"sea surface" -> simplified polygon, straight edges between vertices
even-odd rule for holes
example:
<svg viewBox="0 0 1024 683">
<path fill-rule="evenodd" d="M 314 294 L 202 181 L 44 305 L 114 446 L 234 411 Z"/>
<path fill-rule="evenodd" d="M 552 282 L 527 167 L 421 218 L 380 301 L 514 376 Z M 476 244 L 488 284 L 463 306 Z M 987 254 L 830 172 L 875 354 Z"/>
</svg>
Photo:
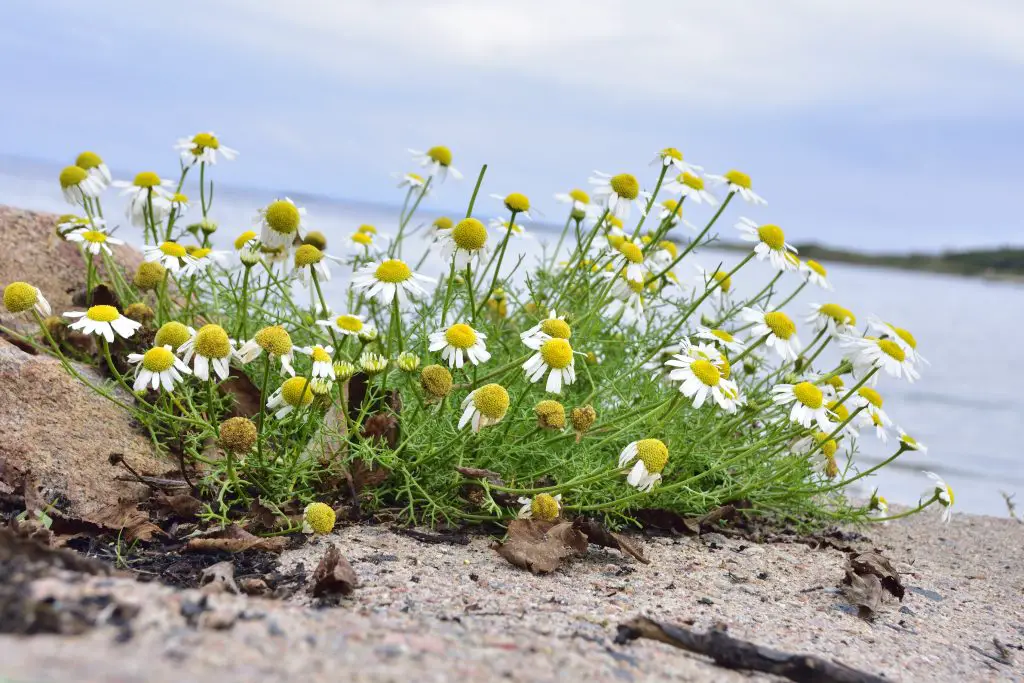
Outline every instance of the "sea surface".
<svg viewBox="0 0 1024 683">
<path fill-rule="evenodd" d="M 922 469 L 938 472 L 956 493 L 955 510 L 1003 516 L 1008 511 L 1001 492 L 1014 495 L 1024 512 L 1024 407 L 1024 288 L 1021 284 L 837 264 L 828 268 L 835 292 L 808 287 L 786 308 L 797 319 L 804 343 L 813 336 L 803 320 L 809 304 L 833 301 L 849 308 L 864 322 L 872 314 L 911 330 L 918 340 L 920 353 L 931 363 L 922 368 L 922 379 L 912 384 L 886 377 L 879 382 L 889 416 L 928 448 L 928 452 L 907 453 L 869 481 L 892 501 L 912 504 L 930 487 Z M 59 168 L 0 157 L 0 203 L 22 208 L 63 213 L 67 211 L 56 180 Z M 307 225 L 336 241 L 363 223 L 375 224 L 381 232 L 396 232 L 398 208 L 313 197 L 292 196 L 308 212 Z M 250 225 L 257 208 L 274 198 L 274 193 L 219 188 L 211 215 L 222 227 L 217 236 L 224 244 Z M 750 295 L 760 289 L 774 274 L 764 263 L 752 262 L 737 275 L 733 290 Z M 538 223 L 528 228 L 531 238 L 514 241 L 517 250 L 535 255 L 556 242 L 558 229 Z M 720 263 L 727 269 L 739 262 L 743 253 L 702 248 L 691 260 L 713 270 Z M 124 221 L 119 202 L 111 191 L 104 198 L 111 224 L 122 224 L 117 235 L 138 245 L 140 233 Z M 863 467 L 893 453 L 866 431 L 860 441 Z M 417 260 L 428 248 L 415 236 L 405 247 L 406 258 Z M 484 213 L 497 213 L 501 206 L 484 189 L 478 205 Z M 437 254 L 430 254 L 420 272 L 437 276 L 443 267 Z M 776 300 L 789 294 L 799 282 L 793 274 L 783 278 Z M 335 278 L 325 294 L 340 304 L 344 282 Z M 719 225 L 729 232 L 736 215 L 733 209 Z M 426 213 L 411 222 L 412 229 L 430 220 L 434 214 Z M 186 218 L 196 221 L 199 212 L 195 206 Z M 681 272 L 691 276 L 694 267 L 683 265 Z"/>
</svg>

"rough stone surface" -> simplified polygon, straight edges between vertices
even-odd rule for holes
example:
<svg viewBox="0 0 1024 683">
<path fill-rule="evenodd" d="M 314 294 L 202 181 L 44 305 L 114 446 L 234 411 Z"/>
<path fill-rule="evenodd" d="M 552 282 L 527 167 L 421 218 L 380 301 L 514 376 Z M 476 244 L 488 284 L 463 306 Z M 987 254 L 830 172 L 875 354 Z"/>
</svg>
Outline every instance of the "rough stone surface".
<svg viewBox="0 0 1024 683">
<path fill-rule="evenodd" d="M 67 516 L 93 521 L 121 500 L 140 500 L 146 493 L 145 487 L 114 479 L 125 471 L 108 463 L 109 455 L 119 453 L 135 470 L 145 474 L 161 474 L 174 467 L 155 455 L 150 442 L 126 412 L 72 377 L 54 357 L 31 355 L 0 338 L 0 488 L 20 493 L 42 505 L 53 503 L 56 510 Z"/>
<path fill-rule="evenodd" d="M 361 587 L 334 608 L 313 607 L 306 596 L 285 603 L 220 594 L 204 599 L 201 593 L 104 577 L 76 582 L 43 579 L 32 586 L 34 594 L 72 600 L 88 595 L 115 595 L 117 603 L 141 610 L 127 627 L 113 623 L 80 636 L 0 637 L 0 676 L 19 681 L 275 681 L 565 681 L 767 681 L 775 678 L 720 669 L 705 659 L 653 642 L 613 645 L 616 624 L 638 614 L 704 629 L 722 621 L 735 636 L 782 649 L 820 654 L 897 681 L 1024 680 L 1024 600 L 1024 526 L 1014 520 L 955 515 L 952 526 L 941 527 L 933 515 L 925 515 L 871 531 L 871 544 L 892 558 L 909 589 L 903 604 L 887 604 L 872 622 L 857 618 L 836 588 L 845 558 L 840 551 L 785 544 L 748 546 L 734 538 L 712 544 L 691 538 L 661 538 L 644 541 L 651 565 L 642 565 L 611 552 L 592 551 L 590 557 L 547 576 L 535 576 L 506 564 L 481 537 L 464 546 L 424 544 L 379 527 L 352 526 L 283 556 L 283 563 L 313 568 L 329 543 L 337 543 L 359 576 Z M 1004 643 L 1012 663 L 996 663 L 993 637 Z"/>
</svg>

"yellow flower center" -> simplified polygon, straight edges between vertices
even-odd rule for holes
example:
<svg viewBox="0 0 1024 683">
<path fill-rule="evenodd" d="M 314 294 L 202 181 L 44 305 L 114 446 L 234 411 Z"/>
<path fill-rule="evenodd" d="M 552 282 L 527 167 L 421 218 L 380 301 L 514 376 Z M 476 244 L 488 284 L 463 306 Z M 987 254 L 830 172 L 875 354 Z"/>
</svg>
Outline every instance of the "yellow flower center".
<svg viewBox="0 0 1024 683">
<path fill-rule="evenodd" d="M 451 326 L 445 331 L 445 338 L 449 345 L 462 349 L 467 349 L 473 346 L 477 341 L 477 336 L 475 332 L 469 325 L 459 323 Z"/>
<path fill-rule="evenodd" d="M 776 337 L 785 340 L 789 339 L 796 333 L 796 327 L 794 323 L 788 315 L 780 311 L 765 313 L 765 323 Z"/>
<path fill-rule="evenodd" d="M 150 188 L 158 186 L 161 184 L 161 179 L 156 173 L 149 171 L 138 173 L 135 177 L 133 183 L 135 186 L 145 188 Z"/>
<path fill-rule="evenodd" d="M 5 307 L 12 313 L 20 313 L 28 310 L 34 306 L 38 300 L 38 290 L 33 286 L 24 282 L 12 282 L 5 288 L 3 297 Z"/>
<path fill-rule="evenodd" d="M 643 253 L 641 247 L 632 242 L 623 240 L 616 246 L 617 250 L 625 256 L 627 260 L 633 263 L 643 263 Z"/>
<path fill-rule="evenodd" d="M 450 230 L 453 226 L 453 222 L 450 218 L 442 216 L 443 217 L 439 217 L 433 221 L 433 226 L 439 230 Z"/>
<path fill-rule="evenodd" d="M 819 306 L 819 313 L 830 318 L 839 324 L 856 325 L 856 320 L 854 314 L 846 308 L 834 303 L 827 303 Z"/>
<path fill-rule="evenodd" d="M 716 366 L 720 370 L 722 378 L 729 379 L 731 372 L 731 365 L 728 359 L 724 355 L 717 361 Z"/>
<path fill-rule="evenodd" d="M 163 254 L 176 258 L 182 258 L 186 256 L 187 252 L 186 248 L 174 242 L 168 242 L 170 241 L 161 243 L 159 248 Z"/>
<path fill-rule="evenodd" d="M 883 407 L 883 399 L 879 392 L 869 387 L 863 387 L 858 390 L 858 394 L 866 400 L 873 406 L 880 409 Z"/>
<path fill-rule="evenodd" d="M 564 429 L 566 420 L 565 409 L 560 402 L 552 400 L 542 400 L 536 404 L 534 411 L 538 419 L 540 426 L 552 429 Z"/>
<path fill-rule="evenodd" d="M 448 395 L 452 387 L 452 377 L 450 372 L 445 368 L 439 365 L 434 364 L 424 368 L 421 373 L 421 384 L 425 391 L 435 398 L 441 398 Z"/>
<path fill-rule="evenodd" d="M 884 426 L 878 413 L 874 413 L 870 415 L 872 422 L 873 426 L 880 427 Z"/>
<path fill-rule="evenodd" d="M 310 244 L 304 244 L 296 249 L 294 258 L 295 266 L 298 268 L 311 266 L 320 262 L 323 258 L 323 253 L 316 247 Z"/>
<path fill-rule="evenodd" d="M 722 291 L 728 293 L 731 288 L 731 279 L 728 275 L 728 273 L 717 269 L 712 275 L 712 278 L 716 281 L 720 283 L 719 286 Z"/>
<path fill-rule="evenodd" d="M 212 248 L 195 247 L 188 250 L 190 255 L 197 259 L 205 258 L 207 256 L 212 252 Z"/>
<path fill-rule="evenodd" d="M 377 280 L 388 283 L 399 283 L 407 280 L 413 275 L 410 269 L 403 261 L 396 259 L 389 259 L 382 262 L 375 270 L 375 276 Z"/>
<path fill-rule="evenodd" d="M 678 216 L 681 215 L 681 204 L 677 200 L 673 199 L 667 199 L 662 202 L 662 206 L 672 215 Z"/>
<path fill-rule="evenodd" d="M 336 519 L 336 514 L 330 506 L 321 502 L 315 502 L 306 507 L 305 514 L 305 521 L 314 532 L 318 534 L 326 534 L 331 532 L 334 527 Z"/>
<path fill-rule="evenodd" d="M 76 159 L 75 165 L 81 168 L 88 170 L 101 166 L 103 162 L 99 155 L 90 151 L 85 151 L 78 155 Z"/>
<path fill-rule="evenodd" d="M 84 169 L 78 166 L 68 166 L 62 170 L 59 177 L 59 181 L 62 188 L 66 188 L 78 185 L 88 177 L 88 172 Z"/>
<path fill-rule="evenodd" d="M 145 352 L 142 361 L 143 367 L 147 370 L 158 373 L 163 372 L 169 369 L 173 366 L 175 358 L 174 353 L 163 347 L 154 347 Z"/>
<path fill-rule="evenodd" d="M 194 346 L 195 353 L 206 358 L 219 359 L 229 357 L 231 353 L 230 341 L 226 332 L 221 326 L 214 324 L 206 324 L 196 334 Z"/>
<path fill-rule="evenodd" d="M 815 439 L 820 446 L 823 454 L 827 459 L 831 459 L 835 456 L 838 446 L 837 442 L 833 439 L 828 438 L 828 434 L 824 432 L 818 431 L 815 435 Z"/>
<path fill-rule="evenodd" d="M 828 410 L 835 414 L 839 421 L 842 422 L 846 421 L 849 417 L 849 412 L 845 404 L 839 405 L 838 400 L 830 402 L 827 406 Z"/>
<path fill-rule="evenodd" d="M 505 414 L 509 405 L 509 396 L 505 388 L 498 384 L 491 383 L 474 391 L 472 401 L 477 411 L 487 418 L 494 420 L 501 419 Z"/>
<path fill-rule="evenodd" d="M 350 236 L 353 243 L 366 247 L 373 245 L 373 234 L 362 232 L 356 232 Z"/>
<path fill-rule="evenodd" d="M 81 233 L 82 238 L 86 241 L 93 243 L 103 243 L 107 241 L 107 235 L 101 231 L 91 230 L 86 230 Z"/>
<path fill-rule="evenodd" d="M 826 269 L 822 265 L 816 261 L 809 259 L 805 261 L 806 266 L 818 275 L 822 277 L 826 277 L 827 273 Z"/>
<path fill-rule="evenodd" d="M 444 167 L 450 166 L 452 159 L 452 154 L 449 148 L 444 146 L 436 146 L 429 149 L 426 153 L 430 159 Z"/>
<path fill-rule="evenodd" d="M 562 369 L 567 367 L 572 363 L 573 357 L 573 351 L 571 346 L 567 340 L 559 338 L 554 338 L 546 341 L 542 344 L 540 351 L 542 357 L 545 363 L 550 367 L 556 369 Z"/>
<path fill-rule="evenodd" d="M 676 148 L 669 147 L 663 149 L 660 154 L 663 158 L 667 157 L 676 160 L 682 161 L 683 157 L 682 153 Z"/>
<path fill-rule="evenodd" d="M 616 216 L 609 215 L 606 220 L 613 227 L 621 229 L 625 226 L 622 220 Z"/>
<path fill-rule="evenodd" d="M 908 330 L 894 326 L 890 324 L 890 326 L 899 338 L 903 341 L 912 349 L 917 349 L 917 344 L 916 339 Z"/>
<path fill-rule="evenodd" d="M 322 346 L 315 346 L 312 350 L 311 357 L 314 362 L 318 362 L 322 363 L 331 361 L 331 357 Z"/>
<path fill-rule="evenodd" d="M 234 248 L 238 250 L 242 249 L 248 241 L 255 239 L 258 235 L 253 231 L 249 230 L 244 232 L 235 239 L 234 244 Z"/>
<path fill-rule="evenodd" d="M 258 345 L 270 354 L 281 356 L 288 355 L 292 350 L 292 342 L 289 334 L 282 326 L 270 326 L 262 329 L 257 332 L 254 338 Z"/>
<path fill-rule="evenodd" d="M 675 243 L 669 240 L 662 240 L 658 242 L 658 249 L 666 251 L 671 255 L 672 259 L 678 256 L 678 251 L 677 247 Z"/>
<path fill-rule="evenodd" d="M 831 386 L 838 391 L 839 390 L 843 389 L 845 385 L 841 377 L 836 376 L 832 376 L 825 380 L 825 383 Z"/>
<path fill-rule="evenodd" d="M 724 330 L 719 329 L 711 330 L 711 334 L 718 339 L 724 342 L 728 343 L 732 343 L 735 339 L 733 335 L 728 332 Z"/>
<path fill-rule="evenodd" d="M 294 377 L 285 381 L 281 386 L 281 395 L 287 404 L 294 407 L 309 405 L 313 399 L 313 393 L 309 385 L 309 381 L 304 377 Z"/>
<path fill-rule="evenodd" d="M 189 333 L 188 329 L 184 324 L 174 321 L 166 323 L 160 327 L 155 336 L 155 345 L 159 347 L 169 345 L 172 349 L 176 349 L 189 340 Z"/>
<path fill-rule="evenodd" d="M 283 235 L 289 235 L 297 231 L 301 220 L 301 216 L 296 206 L 290 202 L 285 200 L 276 200 L 266 207 L 264 214 L 264 218 L 267 225 L 274 231 Z"/>
<path fill-rule="evenodd" d="M 103 322 L 111 322 L 121 317 L 119 312 L 114 306 L 106 305 L 98 305 L 88 308 L 86 317 L 94 321 Z"/>
<path fill-rule="evenodd" d="M 952 489 L 948 485 L 944 488 L 946 488 L 946 492 L 949 498 L 949 506 L 952 506 L 955 502 L 955 497 Z"/>
<path fill-rule="evenodd" d="M 688 172 L 684 172 L 678 176 L 677 180 L 689 188 L 700 191 L 705 189 L 705 184 L 703 179 L 696 175 Z"/>
<path fill-rule="evenodd" d="M 363 329 L 364 324 L 358 317 L 346 314 L 337 317 L 335 323 L 340 329 L 358 333 Z"/>
<path fill-rule="evenodd" d="M 667 447 L 661 440 L 655 439 L 645 439 L 637 442 L 637 458 L 643 462 L 646 468 L 649 473 L 658 473 L 662 472 L 667 462 L 669 454 Z"/>
<path fill-rule="evenodd" d="M 721 379 L 721 371 L 713 364 L 709 360 L 700 359 L 692 362 L 690 366 L 692 372 L 701 382 L 708 386 L 717 386 Z"/>
<path fill-rule="evenodd" d="M 529 200 L 524 194 L 518 193 L 509 193 L 504 199 L 504 206 L 510 211 L 520 213 L 528 211 L 530 206 Z"/>
<path fill-rule="evenodd" d="M 773 250 L 778 251 L 783 250 L 785 246 L 785 238 L 783 230 L 776 225 L 769 224 L 760 226 L 757 231 L 760 240 L 767 245 Z"/>
<path fill-rule="evenodd" d="M 886 354 L 899 362 L 903 362 L 906 358 L 906 353 L 897 343 L 887 339 L 876 340 L 876 343 L 881 350 Z"/>
<path fill-rule="evenodd" d="M 624 280 L 628 288 L 633 292 L 637 294 L 641 294 L 644 290 L 644 283 L 626 279 L 624 275 L 623 276 Z"/>
<path fill-rule="evenodd" d="M 823 404 L 823 394 L 821 390 L 809 382 L 804 381 L 797 384 L 793 387 L 793 394 L 802 404 L 814 410 L 819 409 Z"/>
<path fill-rule="evenodd" d="M 637 198 L 639 194 L 639 184 L 636 178 L 630 174 L 620 174 L 613 176 L 610 180 L 610 184 L 613 191 L 619 196 L 629 200 L 633 200 Z"/>
<path fill-rule="evenodd" d="M 732 184 L 747 190 L 751 189 L 751 178 L 746 174 L 737 170 L 730 170 L 723 175 Z"/>
<path fill-rule="evenodd" d="M 187 204 L 189 200 L 186 194 L 177 192 L 172 195 L 171 200 L 173 202 L 181 204 Z"/>
<path fill-rule="evenodd" d="M 198 133 L 193 137 L 192 142 L 197 146 L 193 153 L 197 154 L 202 152 L 204 148 L 219 149 L 219 141 L 217 137 L 209 133 Z"/>
<path fill-rule="evenodd" d="M 467 218 L 460 221 L 454 228 L 452 232 L 452 237 L 455 243 L 458 247 L 467 251 L 475 251 L 481 249 L 485 244 L 487 237 L 487 231 L 483 223 L 477 219 L 473 218 Z"/>
<path fill-rule="evenodd" d="M 570 325 L 563 320 L 555 318 L 550 318 L 542 321 L 540 325 L 541 331 L 551 337 L 567 340 L 571 338 L 572 333 Z"/>
<path fill-rule="evenodd" d="M 580 189 L 573 189 L 567 194 L 574 200 L 581 203 L 586 204 L 590 204 L 590 199 L 589 194 L 584 191 Z"/>
<path fill-rule="evenodd" d="M 541 493 L 534 497 L 530 505 L 532 518 L 539 520 L 553 520 L 557 518 L 559 514 L 559 505 L 557 500 L 549 494 L 545 493 Z"/>
</svg>

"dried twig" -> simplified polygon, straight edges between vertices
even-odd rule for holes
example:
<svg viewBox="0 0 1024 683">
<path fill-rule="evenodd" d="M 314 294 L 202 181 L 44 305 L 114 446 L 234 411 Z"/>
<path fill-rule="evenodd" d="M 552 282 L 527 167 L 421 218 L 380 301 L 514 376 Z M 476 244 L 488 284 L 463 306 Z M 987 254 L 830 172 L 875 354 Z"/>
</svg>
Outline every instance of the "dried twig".
<svg viewBox="0 0 1024 683">
<path fill-rule="evenodd" d="M 884 678 L 812 655 L 786 653 L 734 638 L 721 629 L 714 629 L 705 633 L 698 633 L 680 626 L 659 623 L 644 617 L 638 617 L 619 625 L 615 642 L 621 645 L 641 637 L 656 640 L 682 649 L 711 657 L 717 665 L 725 668 L 751 670 L 775 674 L 805 683 L 886 683 Z"/>
<path fill-rule="evenodd" d="M 409 537 L 421 542 L 431 544 L 469 545 L 470 538 L 464 534 L 430 534 L 399 526 L 393 526 L 392 531 Z"/>
</svg>

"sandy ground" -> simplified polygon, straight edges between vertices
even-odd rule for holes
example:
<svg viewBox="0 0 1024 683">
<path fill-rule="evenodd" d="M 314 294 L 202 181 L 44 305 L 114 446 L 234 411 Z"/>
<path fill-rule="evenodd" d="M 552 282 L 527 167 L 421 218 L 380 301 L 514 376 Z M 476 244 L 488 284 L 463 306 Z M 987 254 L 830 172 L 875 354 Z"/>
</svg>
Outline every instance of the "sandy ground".
<svg viewBox="0 0 1024 683">
<path fill-rule="evenodd" d="M 315 608 L 304 595 L 286 602 L 184 591 L 122 579 L 92 578 L 74 584 L 46 579 L 33 584 L 35 593 L 60 597 L 63 592 L 115 594 L 120 604 L 137 604 L 142 610 L 127 628 L 101 627 L 79 636 L 0 637 L 0 681 L 366 681 L 555 681 L 727 681 L 776 679 L 720 669 L 703 659 L 655 642 L 614 645 L 615 625 L 637 614 L 703 629 L 721 621 L 733 635 L 789 651 L 815 653 L 897 681 L 959 681 L 1024 680 L 1024 594 L 1024 525 L 1012 520 L 958 515 L 950 526 L 939 526 L 934 516 L 922 516 L 871 531 L 871 544 L 893 559 L 908 589 L 904 602 L 887 605 L 871 623 L 858 617 L 837 589 L 845 559 L 841 552 L 795 544 L 750 545 L 722 537 L 645 539 L 644 544 L 652 563 L 646 566 L 612 551 L 597 551 L 552 575 L 537 577 L 504 562 L 481 537 L 464 546 L 426 544 L 380 527 L 352 526 L 283 556 L 283 565 L 314 568 L 328 543 L 338 543 L 363 585 L 336 608 Z M 1012 664 L 997 663 L 993 637 L 1006 645 Z"/>
</svg>

